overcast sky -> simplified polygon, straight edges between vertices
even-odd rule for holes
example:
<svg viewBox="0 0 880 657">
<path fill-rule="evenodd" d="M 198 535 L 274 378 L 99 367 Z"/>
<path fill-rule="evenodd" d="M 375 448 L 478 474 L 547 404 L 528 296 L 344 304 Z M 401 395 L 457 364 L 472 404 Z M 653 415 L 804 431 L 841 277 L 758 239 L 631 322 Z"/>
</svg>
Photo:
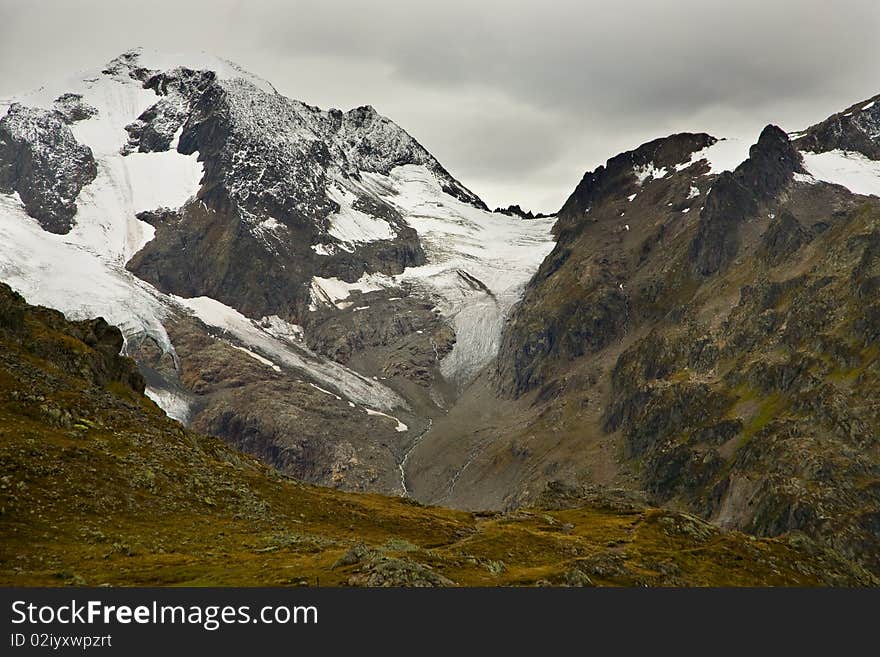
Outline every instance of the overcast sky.
<svg viewBox="0 0 880 657">
<path fill-rule="evenodd" d="M 143 46 L 171 52 L 205 51 L 233 60 L 273 83 L 281 93 L 326 108 L 370 104 L 408 130 L 458 178 L 492 205 L 518 203 L 537 210 L 556 211 L 586 170 L 651 138 L 685 130 L 752 139 L 770 121 L 790 131 L 807 126 L 859 100 L 880 93 L 880 2 L 869 0 L 546 0 L 538 2 L 489 0 L 389 0 L 372 2 L 351 0 L 0 0 L 0 98 L 40 85 L 43 80 L 98 66 L 130 47 Z"/>
</svg>

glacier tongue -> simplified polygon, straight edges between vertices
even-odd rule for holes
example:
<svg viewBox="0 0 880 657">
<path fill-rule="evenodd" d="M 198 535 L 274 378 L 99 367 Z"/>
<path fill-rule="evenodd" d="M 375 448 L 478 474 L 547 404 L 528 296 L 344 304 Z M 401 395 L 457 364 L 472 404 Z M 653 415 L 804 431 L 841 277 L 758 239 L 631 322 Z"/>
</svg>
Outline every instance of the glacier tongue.
<svg viewBox="0 0 880 657">
<path fill-rule="evenodd" d="M 433 301 L 442 315 L 452 322 L 457 337 L 452 350 L 441 362 L 441 371 L 446 378 L 460 384 L 466 384 L 497 355 L 504 321 L 513 305 L 518 301 L 526 284 L 555 244 L 551 231 L 556 217 L 529 219 L 487 211 L 446 193 L 434 172 L 424 165 L 404 165 L 392 169 L 389 174 L 361 173 L 362 184 L 397 210 L 408 224 L 417 231 L 427 257 L 426 265 L 407 268 L 399 275 L 366 274 L 353 284 L 334 278 L 312 277 L 310 310 L 326 304 L 342 309 L 351 305 L 348 299 L 352 291 L 368 292 L 386 288 L 402 288 Z"/>
<path fill-rule="evenodd" d="M 446 194 L 432 171 L 421 165 L 405 165 L 392 170 L 389 176 L 363 174 L 365 184 L 402 214 L 407 223 L 418 232 L 427 256 L 427 265 L 409 268 L 393 279 L 395 285 L 414 290 L 434 300 L 442 314 L 451 320 L 455 328 L 456 342 L 451 352 L 441 361 L 441 370 L 446 377 L 460 384 L 466 383 L 497 354 L 504 320 L 521 295 L 525 285 L 555 245 L 551 230 L 556 218 L 551 217 L 525 220 L 519 217 L 486 211 Z"/>
</svg>

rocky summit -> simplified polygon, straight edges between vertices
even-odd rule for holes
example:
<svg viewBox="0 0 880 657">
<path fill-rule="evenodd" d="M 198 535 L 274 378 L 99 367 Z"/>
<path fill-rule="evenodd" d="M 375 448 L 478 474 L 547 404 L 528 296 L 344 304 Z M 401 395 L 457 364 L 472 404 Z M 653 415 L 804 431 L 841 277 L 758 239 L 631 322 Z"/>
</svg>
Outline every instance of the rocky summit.
<svg viewBox="0 0 880 657">
<path fill-rule="evenodd" d="M 875 584 L 880 567 L 880 96 L 860 102 L 798 133 L 770 125 L 749 141 L 685 132 L 649 141 L 587 173 L 555 216 L 538 215 L 514 205 L 493 212 L 407 132 L 371 107 L 326 111 L 280 94 L 270 83 L 224 59 L 133 50 L 96 69 L 0 104 L 0 282 L 0 300 L 3 535 L 1 570 L 7 583 L 316 583 L 364 585 L 541 584 Z"/>
</svg>

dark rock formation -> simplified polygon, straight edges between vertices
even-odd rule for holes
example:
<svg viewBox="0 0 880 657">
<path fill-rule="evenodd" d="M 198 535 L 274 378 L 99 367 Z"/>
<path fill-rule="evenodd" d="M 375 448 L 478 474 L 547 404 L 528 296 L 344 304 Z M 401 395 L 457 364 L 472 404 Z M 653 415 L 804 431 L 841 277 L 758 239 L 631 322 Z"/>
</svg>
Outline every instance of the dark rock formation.
<svg viewBox="0 0 880 657">
<path fill-rule="evenodd" d="M 789 141 L 785 133 L 775 126 L 767 126 L 762 132 L 757 143 L 750 148 L 750 157 L 732 172 L 723 172 L 712 186 L 700 215 L 699 230 L 691 246 L 692 259 L 695 271 L 704 276 L 714 274 L 731 263 L 739 252 L 740 244 L 740 227 L 743 222 L 755 217 L 759 210 L 775 199 L 780 192 L 792 180 L 794 172 L 803 172 L 799 155 Z"/>
<path fill-rule="evenodd" d="M 0 122 L 0 192 L 7 193 L 18 192 L 28 214 L 36 219 L 45 230 L 61 234 L 69 232 L 75 223 L 76 200 L 82 188 L 97 176 L 97 167 L 91 149 L 78 143 L 65 122 L 65 116 L 57 112 L 26 107 L 20 104 L 13 104 Z"/>
<path fill-rule="evenodd" d="M 861 102 L 809 128 L 793 141 L 798 149 L 822 153 L 835 149 L 858 152 L 874 160 L 880 160 L 880 94 L 866 101 Z"/>
<path fill-rule="evenodd" d="M 691 192 L 691 172 L 678 173 L 676 167 L 684 168 L 693 153 L 715 143 L 715 138 L 705 134 L 684 133 L 656 140 L 610 159 L 605 166 L 586 174 L 560 211 L 555 229 L 559 241 L 527 287 L 523 300 L 515 310 L 504 332 L 498 362 L 500 388 L 506 393 L 516 396 L 543 384 L 556 365 L 603 348 L 626 331 L 634 313 L 632 293 L 625 282 L 632 267 L 646 267 L 647 256 L 664 238 L 667 229 L 661 223 L 659 230 L 650 224 L 665 212 L 677 222 L 694 201 Z M 644 287 L 643 296 L 658 296 L 660 282 L 654 281 Z M 638 234 L 646 235 L 638 244 L 629 244 Z"/>
<path fill-rule="evenodd" d="M 54 109 L 62 116 L 66 123 L 70 124 L 89 119 L 97 115 L 98 113 L 97 109 L 84 102 L 81 95 L 73 93 L 65 93 L 55 100 L 54 105 Z"/>
<path fill-rule="evenodd" d="M 544 213 L 533 213 L 531 210 L 527 211 L 522 209 L 517 203 L 504 208 L 499 207 L 494 210 L 494 212 L 514 216 L 518 216 L 524 219 L 546 218 L 552 216 Z"/>
</svg>

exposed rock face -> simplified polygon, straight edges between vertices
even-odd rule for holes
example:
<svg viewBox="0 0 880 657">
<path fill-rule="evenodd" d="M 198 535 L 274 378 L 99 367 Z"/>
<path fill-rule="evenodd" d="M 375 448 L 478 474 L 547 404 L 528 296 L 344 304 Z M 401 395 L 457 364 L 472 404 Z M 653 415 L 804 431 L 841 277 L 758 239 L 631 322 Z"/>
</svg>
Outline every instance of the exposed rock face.
<svg viewBox="0 0 880 657">
<path fill-rule="evenodd" d="M 855 151 L 875 160 L 880 160 L 880 94 L 866 101 L 861 102 L 809 128 L 795 139 L 796 148 L 807 151 L 822 152 L 838 149 L 846 151 Z"/>
<path fill-rule="evenodd" d="M 783 264 L 787 258 L 794 254 L 803 246 L 813 240 L 813 231 L 803 226 L 791 212 L 783 212 L 769 227 L 762 239 L 761 255 L 772 265 Z"/>
<path fill-rule="evenodd" d="M 66 123 L 71 124 L 94 117 L 98 113 L 97 109 L 85 102 L 80 94 L 72 93 L 64 93 L 56 99 L 54 105 L 55 111 L 61 115 Z"/>
<path fill-rule="evenodd" d="M 401 376 L 425 388 L 439 377 L 439 361 L 450 352 L 455 341 L 454 331 L 434 310 L 431 303 L 408 297 L 393 290 L 358 295 L 350 298 L 349 304 L 341 313 L 335 308 L 322 307 L 308 314 L 305 330 L 309 347 L 343 364 L 357 363 L 359 371 L 378 369 L 383 379 Z"/>
<path fill-rule="evenodd" d="M 129 152 L 158 152 L 170 150 L 175 134 L 180 130 L 187 119 L 192 101 L 208 90 L 212 84 L 216 83 L 216 73 L 209 71 L 194 71 L 187 68 L 180 68 L 168 73 L 161 72 L 147 78 L 144 87 L 155 91 L 160 97 L 159 101 L 149 108 L 134 122 L 126 127 L 129 137 L 125 150 Z"/>
<path fill-rule="evenodd" d="M 303 481 L 349 490 L 401 493 L 399 464 L 406 450 L 418 434 L 421 424 L 403 409 L 394 418 L 375 413 L 371 414 L 311 380 L 304 374 L 262 362 L 193 319 L 181 318 L 167 326 L 177 352 L 175 363 L 149 339 L 131 348 L 151 384 L 177 396 L 186 408 L 186 424 L 196 430 L 219 437 L 239 450 L 256 457 L 279 471 Z M 405 421 L 407 430 L 399 431 L 401 419 Z"/>
<path fill-rule="evenodd" d="M 567 234 L 577 232 L 597 220 L 592 216 L 585 216 L 594 211 L 593 207 L 615 197 L 626 196 L 627 192 L 637 192 L 644 182 L 663 178 L 668 170 L 688 161 L 691 154 L 717 142 L 715 138 L 704 133 L 682 133 L 650 141 L 634 150 L 617 155 L 591 173 L 587 172 L 572 194 L 560 210 L 557 231 L 561 238 Z"/>
<path fill-rule="evenodd" d="M 806 176 L 798 153 L 779 129 L 769 125 L 749 152 L 749 158 L 732 171 L 710 176 L 699 162 L 681 163 L 674 172 L 636 187 L 610 183 L 609 173 L 589 174 L 574 203 L 581 214 L 560 214 L 560 244 L 535 277 L 507 332 L 499 364 L 500 388 L 535 409 L 511 437 L 485 442 L 477 460 L 468 463 L 469 483 L 511 477 L 500 463 L 506 451 L 525 445 L 535 456 L 551 442 L 536 439 L 539 431 L 569 436 L 569 459 L 583 459 L 583 471 L 569 474 L 575 480 L 638 487 L 655 503 L 683 505 L 712 522 L 765 536 L 800 530 L 879 572 L 880 414 L 876 349 L 877 236 L 880 203 Z M 509 504 L 522 503 L 535 483 L 566 467 L 565 450 L 554 446 L 523 482 L 521 495 L 507 498 Z M 679 178 L 695 186 L 702 209 L 696 222 L 689 207 L 673 214 L 681 199 L 669 193 Z M 607 302 L 615 288 L 626 303 L 614 308 Z M 651 206 L 639 208 L 639 197 L 650 195 Z M 565 336 L 578 336 L 578 344 L 565 343 Z M 602 460 L 609 449 L 619 456 Z"/>
<path fill-rule="evenodd" d="M 506 214 L 513 216 L 518 216 L 525 219 L 544 218 L 552 215 L 540 213 L 534 213 L 530 210 L 527 211 L 522 209 L 519 204 L 511 205 L 506 208 L 496 208 L 494 212 Z"/>
<path fill-rule="evenodd" d="M 186 154 L 197 152 L 206 169 L 198 201 L 182 209 L 177 220 L 162 222 L 154 239 L 129 264 L 129 269 L 163 290 L 187 296 L 209 295 L 253 317 L 275 314 L 299 322 L 308 303 L 310 277 L 317 275 L 353 282 L 369 271 L 398 275 L 405 267 L 424 264 L 425 256 L 417 235 L 397 211 L 361 181 L 361 173 L 383 173 L 403 164 L 427 165 L 443 182 L 444 191 L 482 208 L 483 202 L 453 179 L 419 143 L 371 107 L 326 112 L 259 87 L 245 79 L 219 80 L 213 72 L 182 68 L 153 74 L 143 83 L 161 98 L 129 127 L 129 150 L 168 150 L 179 133 L 177 151 Z"/>
<path fill-rule="evenodd" d="M 700 215 L 699 229 L 691 247 L 695 270 L 702 275 L 711 275 L 726 267 L 736 257 L 740 247 L 740 227 L 742 223 L 756 216 L 760 208 L 773 201 L 784 187 L 791 181 L 795 172 L 803 173 L 799 155 L 784 132 L 775 126 L 767 126 L 761 134 L 757 143 L 751 147 L 748 159 L 731 172 L 723 172 L 712 186 Z"/>
<path fill-rule="evenodd" d="M 599 350 L 624 332 L 632 317 L 632 292 L 624 282 L 633 268 L 640 266 L 657 244 L 669 240 L 668 232 L 697 199 L 690 198 L 690 176 L 674 174 L 676 165 L 687 162 L 692 153 L 716 142 L 710 135 L 685 133 L 653 141 L 609 160 L 606 165 L 586 175 L 560 211 L 555 229 L 560 240 L 527 287 L 523 300 L 514 312 L 504 334 L 498 362 L 501 389 L 507 394 L 519 395 L 543 384 L 554 365 Z M 674 219 L 668 224 L 651 225 L 651 219 L 638 214 L 640 206 Z M 657 295 L 656 282 L 645 287 L 644 294 Z M 643 236 L 638 245 L 629 246 L 637 235 Z"/>
<path fill-rule="evenodd" d="M 643 484 L 656 502 L 682 498 L 697 512 L 725 526 L 737 527 L 759 535 L 774 535 L 793 530 L 805 531 L 878 570 L 876 518 L 880 507 L 880 490 L 865 481 L 880 481 L 880 407 L 877 402 L 878 371 L 870 340 L 873 313 L 864 309 L 855 292 L 857 264 L 864 261 L 868 243 L 854 244 L 851 238 L 827 247 L 827 261 L 810 274 L 775 283 L 765 281 L 742 289 L 740 301 L 717 331 L 694 325 L 691 331 L 664 329 L 663 338 L 653 333 L 620 356 L 613 373 L 613 401 L 606 414 L 606 430 L 620 430 L 632 457 L 643 458 Z M 854 216 L 841 233 L 852 235 L 874 226 L 870 234 L 875 234 L 880 208 L 875 208 L 867 226 Z"/>
<path fill-rule="evenodd" d="M 28 214 L 36 219 L 46 231 L 62 234 L 69 232 L 75 222 L 76 200 L 81 188 L 96 178 L 97 168 L 91 149 L 78 143 L 65 122 L 79 115 L 75 105 L 64 102 L 64 106 L 68 111 L 67 116 L 55 111 L 31 108 L 14 103 L 0 122 L 0 193 L 18 192 Z"/>
</svg>

